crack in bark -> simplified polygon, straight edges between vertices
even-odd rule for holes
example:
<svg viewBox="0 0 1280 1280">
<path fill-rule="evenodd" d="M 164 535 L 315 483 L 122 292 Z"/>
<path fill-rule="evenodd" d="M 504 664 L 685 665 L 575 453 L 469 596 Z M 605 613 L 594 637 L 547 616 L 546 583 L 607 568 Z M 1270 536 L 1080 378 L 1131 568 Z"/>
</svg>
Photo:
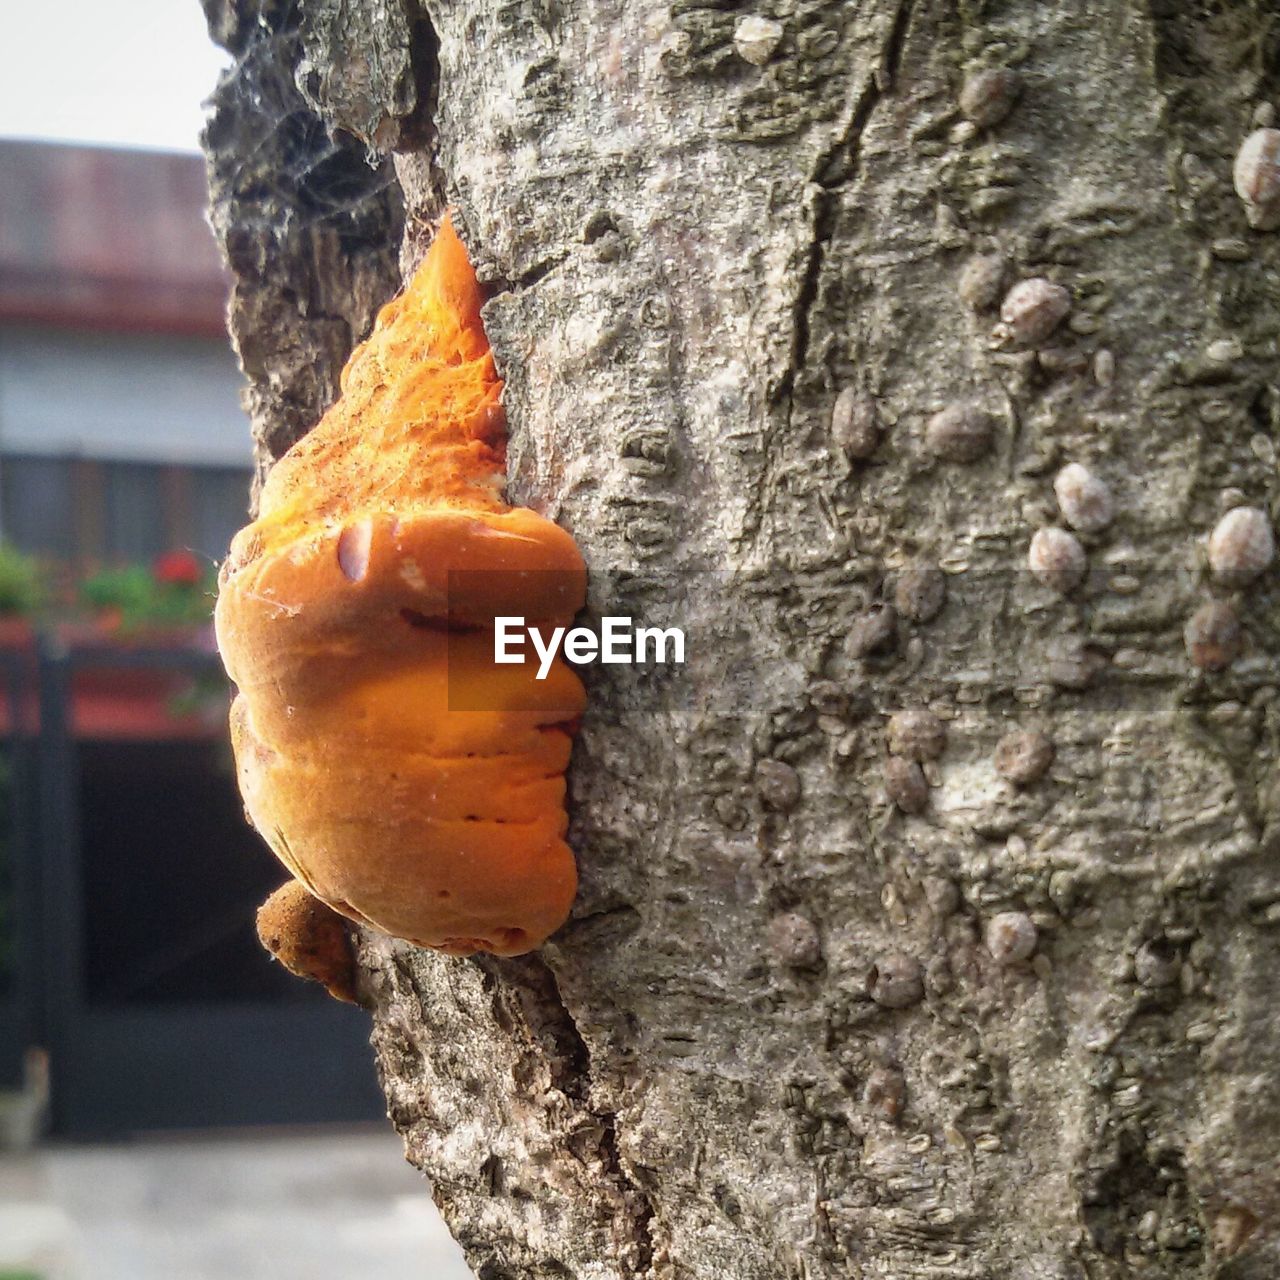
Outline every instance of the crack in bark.
<svg viewBox="0 0 1280 1280">
<path fill-rule="evenodd" d="M 650 1275 L 655 1251 L 651 1225 L 657 1213 L 651 1196 L 625 1169 L 618 1147 L 618 1112 L 610 1110 L 597 1110 L 590 1105 L 592 1066 L 591 1051 L 562 995 L 555 971 L 539 953 L 534 953 L 507 961 L 477 955 L 475 961 L 490 978 L 516 988 L 527 999 L 520 1001 L 535 1037 L 543 1031 L 556 1050 L 546 1054 L 553 1084 L 601 1132 L 596 1148 L 607 1177 L 614 1182 L 635 1254 L 633 1273 L 638 1279 Z"/>
<path fill-rule="evenodd" d="M 651 1275 L 654 1257 L 653 1221 L 657 1213 L 652 1198 L 623 1169 L 617 1145 L 617 1112 L 595 1113 L 605 1127 L 599 1149 L 608 1169 L 620 1185 L 624 1209 L 630 1220 L 633 1241 L 636 1253 L 635 1274 L 638 1278 Z"/>
<path fill-rule="evenodd" d="M 808 180 L 821 188 L 814 201 L 813 227 L 805 270 L 793 309 L 793 334 L 790 366 L 778 386 L 777 399 L 788 396 L 807 361 L 810 336 L 810 314 L 817 301 L 821 274 L 832 235 L 841 190 L 857 173 L 862 138 L 876 108 L 891 88 L 899 66 L 914 0 L 899 0 L 881 56 L 880 63 L 855 103 L 847 126 L 836 140 L 821 153 Z"/>
<path fill-rule="evenodd" d="M 508 279 L 505 284 L 495 291 L 501 293 L 521 291 L 532 287 L 563 265 L 570 258 L 570 253 L 566 251 L 538 262 L 516 277 Z"/>
<path fill-rule="evenodd" d="M 543 972 L 547 981 L 543 1005 L 557 1014 L 563 1042 L 572 1048 L 565 1062 L 571 1066 L 571 1073 L 560 1083 L 563 1093 L 581 1103 L 582 1110 L 600 1124 L 599 1154 L 607 1173 L 617 1183 L 623 1210 L 630 1221 L 631 1238 L 636 1250 L 635 1273 L 636 1277 L 648 1275 L 653 1266 L 653 1220 L 657 1213 L 652 1199 L 622 1165 L 622 1156 L 618 1148 L 618 1111 L 597 1111 L 590 1105 L 591 1087 L 591 1052 L 561 992 L 555 970 L 538 953 L 529 957 Z"/>
<path fill-rule="evenodd" d="M 415 105 L 410 115 L 402 122 L 399 150 L 424 150 L 428 152 L 433 175 L 440 183 L 439 194 L 444 197 L 444 175 L 439 165 L 437 120 L 440 78 L 439 55 L 439 35 L 422 5 L 414 4 L 411 11 L 409 49 L 410 71 L 414 84 Z"/>
</svg>

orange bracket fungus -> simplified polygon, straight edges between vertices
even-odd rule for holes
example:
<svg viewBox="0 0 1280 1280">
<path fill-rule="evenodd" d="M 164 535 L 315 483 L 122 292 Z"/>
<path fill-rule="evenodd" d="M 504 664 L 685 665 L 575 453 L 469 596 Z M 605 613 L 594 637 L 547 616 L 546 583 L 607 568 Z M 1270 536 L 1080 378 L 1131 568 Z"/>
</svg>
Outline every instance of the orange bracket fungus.
<svg viewBox="0 0 1280 1280">
<path fill-rule="evenodd" d="M 258 910 L 256 924 L 259 939 L 263 946 L 295 976 L 320 982 L 335 999 L 358 1004 L 355 957 L 346 921 L 312 895 L 296 880 L 290 880 L 268 898 Z"/>
<path fill-rule="evenodd" d="M 355 350 L 341 377 L 341 396 L 315 428 L 278 461 L 262 489 L 259 517 L 236 536 L 222 568 L 216 618 L 219 649 L 237 690 L 230 721 L 240 786 L 251 822 L 308 892 L 350 920 L 449 954 L 520 954 L 540 945 L 566 918 L 576 891 L 575 861 L 565 841 L 564 775 L 585 695 L 580 680 L 561 660 L 540 680 L 531 664 L 494 664 L 494 617 L 514 614 L 541 628 L 568 625 L 584 601 L 585 567 L 572 537 L 539 514 L 505 503 L 505 425 L 499 380 L 480 316 L 482 294 L 464 247 L 447 219 L 406 291 L 383 309 L 368 340 Z"/>
</svg>

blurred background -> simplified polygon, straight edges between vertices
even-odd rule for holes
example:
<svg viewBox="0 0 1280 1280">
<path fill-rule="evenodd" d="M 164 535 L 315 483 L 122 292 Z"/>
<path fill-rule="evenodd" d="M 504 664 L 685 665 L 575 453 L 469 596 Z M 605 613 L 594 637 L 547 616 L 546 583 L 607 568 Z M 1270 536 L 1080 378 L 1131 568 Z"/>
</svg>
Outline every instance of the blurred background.
<svg viewBox="0 0 1280 1280">
<path fill-rule="evenodd" d="M 469 1275 L 385 1118 L 368 1045 L 367 1016 L 286 975 L 257 945 L 253 911 L 285 875 L 243 820 L 226 739 L 227 686 L 213 646 L 211 613 L 217 562 L 247 513 L 250 445 L 237 368 L 222 325 L 227 284 L 207 222 L 200 108 L 225 59 L 208 39 L 198 0 L 70 1 L 8 9 L 0 90 L 0 1280 L 100 1280 L 396 1277 L 458 1280 Z"/>
</svg>

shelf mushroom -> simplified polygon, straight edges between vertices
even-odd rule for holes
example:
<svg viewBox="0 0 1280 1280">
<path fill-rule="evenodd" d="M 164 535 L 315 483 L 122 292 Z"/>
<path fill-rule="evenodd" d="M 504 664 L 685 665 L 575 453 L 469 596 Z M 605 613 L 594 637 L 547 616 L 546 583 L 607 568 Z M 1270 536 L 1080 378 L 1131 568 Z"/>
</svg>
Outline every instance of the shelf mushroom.
<svg viewBox="0 0 1280 1280">
<path fill-rule="evenodd" d="M 576 865 L 566 841 L 565 773 L 585 694 L 579 679 L 562 660 L 540 681 L 533 665 L 494 664 L 494 617 L 513 614 L 540 628 L 568 624 L 585 599 L 585 564 L 571 536 L 541 515 L 505 502 L 505 424 L 499 380 L 480 316 L 482 293 L 461 241 L 447 219 L 405 292 L 385 307 L 341 375 L 341 396 L 316 427 L 279 460 L 262 488 L 259 516 L 236 536 L 221 571 L 216 623 L 220 652 L 238 691 L 231 712 L 232 739 L 247 816 L 276 854 L 312 895 L 353 921 L 449 954 L 520 954 L 536 947 L 566 919 L 576 891 Z"/>
</svg>

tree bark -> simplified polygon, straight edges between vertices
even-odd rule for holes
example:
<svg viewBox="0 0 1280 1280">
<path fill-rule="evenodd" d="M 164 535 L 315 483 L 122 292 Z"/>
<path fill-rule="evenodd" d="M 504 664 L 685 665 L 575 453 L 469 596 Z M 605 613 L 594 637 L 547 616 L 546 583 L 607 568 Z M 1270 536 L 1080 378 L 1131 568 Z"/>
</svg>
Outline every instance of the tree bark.
<svg viewBox="0 0 1280 1280">
<path fill-rule="evenodd" d="M 1280 12 L 1272 1 L 1044 0 L 1040 3 L 780 0 L 754 10 L 711 1 L 443 0 L 206 0 L 213 30 L 237 56 L 208 135 L 216 223 L 239 281 L 232 316 L 265 465 L 319 414 L 347 349 L 394 286 L 402 199 L 408 263 L 446 201 L 493 292 L 484 316 L 506 386 L 513 496 L 571 529 L 592 567 L 591 611 L 687 629 L 684 668 L 589 668 L 590 704 L 570 769 L 572 836 L 583 884 L 571 921 L 538 955 L 457 961 L 368 934 L 360 948 L 390 1115 L 480 1278 L 724 1280 L 860 1276 L 1273 1277 L 1280 1262 L 1280 876 L 1276 570 L 1236 591 L 1210 582 L 1203 544 L 1226 509 L 1244 503 L 1278 515 L 1280 234 L 1252 231 L 1230 177 L 1235 151 L 1280 94 Z M 1073 461 L 1110 484 L 1115 521 L 1079 535 L 1089 577 L 1064 595 L 1025 571 L 1032 534 L 1062 521 L 1052 482 Z M 1187 619 L 1215 598 L 1239 612 L 1244 652 L 1223 671 L 1198 669 L 1183 644 Z M 1042 733 L 1055 747 L 1047 772 L 1018 786 L 997 772 L 996 744 L 1015 729 Z M 1066 286 L 1071 310 L 1043 337 L 1044 308 L 996 314 L 1009 287 L 1036 278 Z M 946 731 L 940 756 L 933 722 L 887 722 L 909 708 L 928 708 Z M 945 570 L 945 606 L 930 613 L 931 565 Z"/>
</svg>

